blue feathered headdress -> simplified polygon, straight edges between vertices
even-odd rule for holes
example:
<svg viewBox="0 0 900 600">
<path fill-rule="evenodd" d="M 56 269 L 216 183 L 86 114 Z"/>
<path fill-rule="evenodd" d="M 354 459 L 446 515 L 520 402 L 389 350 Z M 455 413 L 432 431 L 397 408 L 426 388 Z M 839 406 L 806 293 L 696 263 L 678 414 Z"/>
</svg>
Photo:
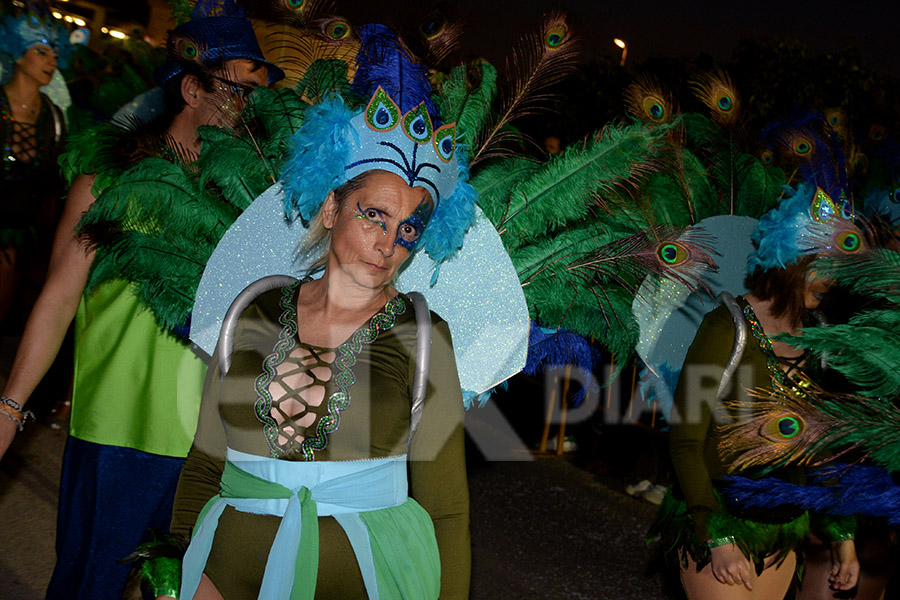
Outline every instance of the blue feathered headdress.
<svg viewBox="0 0 900 600">
<path fill-rule="evenodd" d="M 71 53 L 71 47 L 69 43 L 68 32 L 49 14 L 39 14 L 35 12 L 29 11 L 17 17 L 13 16 L 5 16 L 0 19 L 0 52 L 6 54 L 14 61 L 20 57 L 30 48 L 37 45 L 44 45 L 54 50 L 57 54 L 57 58 L 59 66 L 65 66 Z"/>
<path fill-rule="evenodd" d="M 364 172 L 377 169 L 393 173 L 404 179 L 410 187 L 422 187 L 428 191 L 435 203 L 434 211 L 419 243 L 433 260 L 439 263 L 453 256 L 462 245 L 464 234 L 475 219 L 476 192 L 468 182 L 468 166 L 461 147 L 457 146 L 455 123 L 437 127 L 424 102 L 404 113 L 383 88 L 379 87 L 363 111 L 353 111 L 339 98 L 328 99 L 306 111 L 303 126 L 292 139 L 293 149 L 284 169 L 282 178 L 286 216 L 292 220 L 299 217 L 305 225 L 317 214 L 330 191 Z"/>
<path fill-rule="evenodd" d="M 829 253 L 840 254 L 852 254 L 863 250 L 865 246 L 861 231 L 853 222 L 854 216 L 852 206 L 843 196 L 837 204 L 822 189 L 802 183 L 797 189 L 787 188 L 788 194 L 776 208 L 763 215 L 753 235 L 753 242 L 756 248 L 748 257 L 748 273 L 752 273 L 757 269 L 785 268 L 805 255 Z"/>
</svg>

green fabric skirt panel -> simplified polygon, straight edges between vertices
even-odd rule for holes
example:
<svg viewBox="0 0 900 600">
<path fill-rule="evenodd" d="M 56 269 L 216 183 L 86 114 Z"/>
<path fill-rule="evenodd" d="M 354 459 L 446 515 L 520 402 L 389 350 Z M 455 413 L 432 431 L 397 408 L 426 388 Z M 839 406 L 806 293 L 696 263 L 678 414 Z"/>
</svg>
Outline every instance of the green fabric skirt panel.
<svg viewBox="0 0 900 600">
<path fill-rule="evenodd" d="M 426 511 L 415 500 L 411 499 L 405 503 L 395 507 L 359 513 L 359 517 L 368 528 L 380 600 L 405 600 L 438 598 L 440 594 L 440 560 L 432 520 Z"/>
<path fill-rule="evenodd" d="M 85 441 L 131 448 L 159 455 L 185 457 L 191 445 L 196 427 L 206 364 L 182 342 L 160 330 L 150 312 L 144 309 L 125 281 L 118 280 L 101 285 L 88 297 L 82 299 L 76 315 L 74 377 L 70 434 Z"/>
</svg>

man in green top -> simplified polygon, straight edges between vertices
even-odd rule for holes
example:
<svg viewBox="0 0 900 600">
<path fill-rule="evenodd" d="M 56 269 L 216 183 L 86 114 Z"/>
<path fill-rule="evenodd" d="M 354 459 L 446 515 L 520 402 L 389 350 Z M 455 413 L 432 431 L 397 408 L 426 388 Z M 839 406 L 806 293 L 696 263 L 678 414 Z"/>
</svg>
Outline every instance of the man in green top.
<svg viewBox="0 0 900 600">
<path fill-rule="evenodd" d="M 63 464 L 57 538 L 57 562 L 47 598 L 120 598 L 131 566 L 117 563 L 141 542 L 148 527 L 167 528 L 176 481 L 194 434 L 205 366 L 184 340 L 162 330 L 125 279 L 112 279 L 85 293 L 90 269 L 105 250 L 101 241 L 86 250 L 79 227 L 83 214 L 104 209 L 104 194 L 123 185 L 133 186 L 132 197 L 140 200 L 141 184 L 158 167 L 167 172 L 182 168 L 184 178 L 197 176 L 184 168 L 201 149 L 196 134 L 201 125 L 233 126 L 249 90 L 281 80 L 284 72 L 264 59 L 249 21 L 240 16 L 195 16 L 168 36 L 168 60 L 155 74 L 166 96 L 166 114 L 146 126 L 106 141 L 106 148 L 86 148 L 88 141 L 73 146 L 68 162 L 73 180 L 54 243 L 47 280 L 28 320 L 2 400 L 7 419 L 0 419 L 0 458 L 4 454 L 26 414 L 22 407 L 55 358 L 70 322 L 76 320 L 75 372 L 70 433 Z M 149 215 L 140 207 L 135 228 L 165 227 L 175 210 Z M 175 196 L 172 203 L 192 203 L 195 198 Z M 198 230 L 197 239 L 210 239 L 210 232 Z"/>
</svg>

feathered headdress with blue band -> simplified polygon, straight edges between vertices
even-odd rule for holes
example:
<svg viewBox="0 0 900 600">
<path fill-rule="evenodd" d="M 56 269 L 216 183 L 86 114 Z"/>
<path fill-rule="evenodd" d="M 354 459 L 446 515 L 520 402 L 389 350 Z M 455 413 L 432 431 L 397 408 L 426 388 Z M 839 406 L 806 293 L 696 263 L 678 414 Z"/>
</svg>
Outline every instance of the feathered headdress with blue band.
<svg viewBox="0 0 900 600">
<path fill-rule="evenodd" d="M 43 45 L 53 49 L 58 55 L 58 61 L 61 66 L 65 65 L 71 49 L 68 40 L 68 34 L 64 28 L 57 23 L 49 13 L 29 4 L 29 10 L 18 16 L 5 16 L 0 19 L 0 52 L 7 54 L 15 61 L 33 46 Z"/>
<path fill-rule="evenodd" d="M 330 191 L 368 170 L 383 170 L 400 176 L 409 186 L 427 189 L 436 207 L 419 243 L 434 261 L 441 262 L 454 255 L 461 246 L 465 232 L 474 221 L 476 192 L 468 182 L 467 162 L 457 144 L 455 123 L 441 125 L 436 116 L 429 113 L 424 102 L 403 114 L 395 101 L 379 86 L 363 111 L 358 112 L 348 108 L 340 98 L 329 99 L 307 110 L 304 125 L 293 138 L 293 150 L 285 166 L 282 178 L 286 216 L 292 220 L 299 217 L 305 225 L 318 213 Z"/>
<path fill-rule="evenodd" d="M 803 184 L 782 200 L 779 206 L 763 215 L 753 235 L 753 242 L 756 249 L 748 256 L 748 273 L 753 273 L 758 267 L 764 270 L 786 267 L 803 256 L 817 254 L 849 255 L 864 251 L 865 245 L 862 233 L 854 223 L 854 213 L 851 203 L 843 197 L 836 203 L 823 189 Z"/>
</svg>

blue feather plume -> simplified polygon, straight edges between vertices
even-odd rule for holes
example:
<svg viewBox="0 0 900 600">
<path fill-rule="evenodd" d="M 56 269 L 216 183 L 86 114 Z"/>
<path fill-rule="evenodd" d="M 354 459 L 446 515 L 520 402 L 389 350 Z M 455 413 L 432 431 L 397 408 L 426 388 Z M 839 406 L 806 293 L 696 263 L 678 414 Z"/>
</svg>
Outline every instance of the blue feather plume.
<svg viewBox="0 0 900 600">
<path fill-rule="evenodd" d="M 431 259 L 438 263 L 452 257 L 462 247 L 465 234 L 475 221 L 475 208 L 478 196 L 475 188 L 468 183 L 469 175 L 467 159 L 461 149 L 457 146 L 458 176 L 457 185 L 450 196 L 441 200 L 435 209 L 431 219 L 422 236 L 421 245 Z M 431 284 L 435 285 L 437 278 L 437 269 Z"/>
<path fill-rule="evenodd" d="M 729 503 L 747 507 L 765 507 L 789 504 L 800 506 L 806 509 L 838 516 L 863 515 L 886 518 L 891 525 L 900 525 L 900 487 L 894 481 L 890 473 L 881 467 L 858 465 L 853 467 L 835 466 L 814 470 L 809 474 L 810 484 L 805 485 L 793 484 L 771 477 L 756 479 L 734 476 L 725 477 L 726 486 L 724 495 Z"/>
<path fill-rule="evenodd" d="M 291 140 L 292 150 L 284 168 L 282 177 L 286 218 L 292 220 L 299 216 L 305 226 L 318 213 L 329 192 L 347 181 L 345 166 L 348 162 L 355 133 L 350 123 L 355 113 L 345 105 L 341 98 L 335 96 L 307 109 L 304 118 L 304 124 Z"/>
<path fill-rule="evenodd" d="M 816 224 L 809 215 L 810 206 L 816 190 L 815 186 L 803 183 L 796 190 L 786 186 L 786 195 L 776 207 L 761 217 L 752 237 L 755 249 L 748 257 L 748 273 L 752 274 L 757 267 L 767 270 L 774 268 L 785 268 L 802 256 L 816 252 L 819 248 L 802 246 L 801 233 L 827 229 Z"/>
<path fill-rule="evenodd" d="M 580 335 L 568 331 L 543 328 L 532 321 L 530 330 L 528 353 L 523 373 L 527 375 L 536 375 L 548 367 L 559 367 L 571 365 L 578 370 L 581 376 L 579 381 L 592 381 L 592 374 L 595 366 L 600 357 L 599 351 L 591 345 L 589 341 Z M 586 396 L 588 390 L 582 386 L 573 399 L 574 406 L 578 406 Z"/>
<path fill-rule="evenodd" d="M 432 88 L 428 76 L 428 71 L 425 65 L 414 63 L 409 54 L 402 46 L 396 33 L 388 27 L 380 24 L 369 24 L 361 27 L 359 32 L 360 46 L 356 59 L 357 70 L 352 85 L 352 90 L 363 98 L 370 98 L 380 85 L 398 105 L 404 114 L 424 102 L 430 116 L 435 121 L 440 113 L 431 99 Z M 436 122 L 435 127 L 441 126 Z"/>
</svg>

